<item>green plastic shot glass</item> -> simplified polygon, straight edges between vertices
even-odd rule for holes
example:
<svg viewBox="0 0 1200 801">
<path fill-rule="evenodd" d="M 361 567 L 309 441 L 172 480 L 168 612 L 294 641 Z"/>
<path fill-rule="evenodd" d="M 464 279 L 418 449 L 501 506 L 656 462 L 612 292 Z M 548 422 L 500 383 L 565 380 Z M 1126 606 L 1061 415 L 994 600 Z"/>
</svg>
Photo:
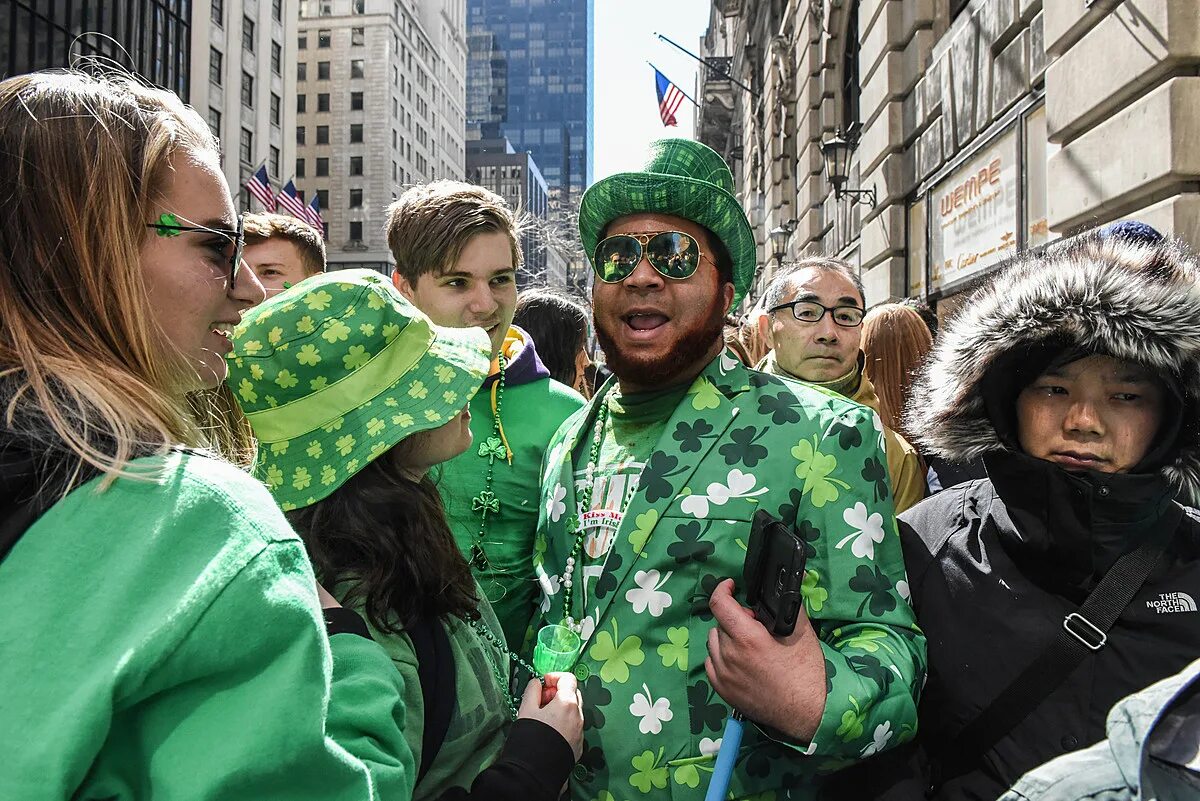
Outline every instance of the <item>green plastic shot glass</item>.
<svg viewBox="0 0 1200 801">
<path fill-rule="evenodd" d="M 581 637 L 570 628 L 560 625 L 546 625 L 539 630 L 533 656 L 534 667 L 541 673 L 569 671 L 575 663 L 582 645 Z"/>
</svg>

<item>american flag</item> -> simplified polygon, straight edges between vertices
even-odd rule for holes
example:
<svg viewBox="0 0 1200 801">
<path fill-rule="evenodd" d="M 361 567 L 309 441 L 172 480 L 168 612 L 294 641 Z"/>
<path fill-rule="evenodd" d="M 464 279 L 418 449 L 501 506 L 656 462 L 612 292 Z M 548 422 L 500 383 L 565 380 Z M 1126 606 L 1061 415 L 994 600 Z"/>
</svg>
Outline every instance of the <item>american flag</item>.
<svg viewBox="0 0 1200 801">
<path fill-rule="evenodd" d="M 275 196 L 270 184 L 270 180 L 264 162 L 245 184 L 246 189 L 257 199 L 267 211 L 274 212 L 277 207 Z"/>
<path fill-rule="evenodd" d="M 314 194 L 306 210 L 305 219 L 319 231 L 324 231 L 324 220 L 321 214 L 320 209 L 319 194 Z"/>
<path fill-rule="evenodd" d="M 659 104 L 660 116 L 664 125 L 668 127 L 677 126 L 677 121 L 674 115 L 685 98 L 685 94 L 655 67 L 656 90 Z"/>
<path fill-rule="evenodd" d="M 285 210 L 293 216 L 305 221 L 308 220 L 304 203 L 299 197 L 293 181 L 290 179 L 282 188 L 277 197 L 278 204 Z"/>
</svg>

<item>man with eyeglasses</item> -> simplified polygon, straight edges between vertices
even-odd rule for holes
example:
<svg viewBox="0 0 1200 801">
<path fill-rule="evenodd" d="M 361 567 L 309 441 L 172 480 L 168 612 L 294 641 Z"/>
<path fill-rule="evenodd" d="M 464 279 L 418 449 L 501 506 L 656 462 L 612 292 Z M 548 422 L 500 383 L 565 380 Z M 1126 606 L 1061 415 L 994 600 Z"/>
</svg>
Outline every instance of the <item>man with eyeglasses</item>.
<svg viewBox="0 0 1200 801">
<path fill-rule="evenodd" d="M 586 191 L 580 206 L 580 235 L 596 274 L 592 300 L 596 334 L 614 376 L 554 434 L 545 464 L 534 564 L 542 598 L 534 630 L 557 625 L 577 632 L 582 646 L 566 660 L 583 687 L 586 747 L 568 788 L 573 801 L 607 798 L 694 801 L 704 798 L 730 707 L 740 710 L 749 722 L 730 788 L 735 797 L 813 798 L 819 789 L 818 771 L 839 767 L 910 737 L 924 671 L 925 643 L 905 598 L 905 577 L 890 497 L 861 475 L 866 467 L 883 459 L 871 411 L 836 396 L 746 368 L 723 345 L 724 318 L 753 283 L 757 257 L 753 232 L 733 193 L 732 175 L 718 154 L 695 141 L 672 139 L 654 142 L 644 170 L 607 177 Z M 760 510 L 795 530 L 808 554 L 802 593 L 806 601 L 790 636 L 774 637 L 740 602 L 746 588 L 739 586 L 753 519 Z"/>
<path fill-rule="evenodd" d="M 865 303 L 861 280 L 846 261 L 815 256 L 801 261 L 774 277 L 764 294 L 763 307 L 768 312 L 759 319 L 760 332 L 771 350 L 759 368 L 775 375 L 802 381 L 836 392 L 879 413 L 879 401 L 874 387 L 863 371 L 863 355 L 860 346 Z M 897 514 L 904 511 L 925 497 L 927 488 L 919 455 L 910 443 L 875 419 L 883 433 L 886 453 L 886 474 L 880 465 L 869 466 L 866 473 L 882 492 L 890 488 Z"/>
</svg>

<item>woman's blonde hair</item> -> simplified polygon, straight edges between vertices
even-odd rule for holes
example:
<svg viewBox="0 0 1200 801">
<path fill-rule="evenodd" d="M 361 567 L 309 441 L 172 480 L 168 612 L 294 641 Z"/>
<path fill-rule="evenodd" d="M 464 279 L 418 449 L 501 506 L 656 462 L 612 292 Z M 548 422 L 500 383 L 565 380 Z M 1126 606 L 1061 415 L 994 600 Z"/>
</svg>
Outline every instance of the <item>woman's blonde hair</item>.
<svg viewBox="0 0 1200 801">
<path fill-rule="evenodd" d="M 876 390 L 880 403 L 880 414 L 884 425 L 900 433 L 906 440 L 913 441 L 903 426 L 903 412 L 908 401 L 914 376 L 918 372 L 932 347 L 932 337 L 926 324 L 915 310 L 899 304 L 884 304 L 871 309 L 864 317 L 861 344 L 865 357 L 864 371 Z"/>
<path fill-rule="evenodd" d="M 81 460 L 113 476 L 122 473 L 130 458 L 179 446 L 210 449 L 243 464 L 252 457 L 253 440 L 226 387 L 179 396 L 179 374 L 186 366 L 180 353 L 164 349 L 142 277 L 140 251 L 174 155 L 185 151 L 218 153 L 216 140 L 198 114 L 172 93 L 143 86 L 129 76 L 96 78 L 73 71 L 20 75 L 0 82 L 0 395 L 6 430 L 37 446 L 70 451 Z"/>
</svg>

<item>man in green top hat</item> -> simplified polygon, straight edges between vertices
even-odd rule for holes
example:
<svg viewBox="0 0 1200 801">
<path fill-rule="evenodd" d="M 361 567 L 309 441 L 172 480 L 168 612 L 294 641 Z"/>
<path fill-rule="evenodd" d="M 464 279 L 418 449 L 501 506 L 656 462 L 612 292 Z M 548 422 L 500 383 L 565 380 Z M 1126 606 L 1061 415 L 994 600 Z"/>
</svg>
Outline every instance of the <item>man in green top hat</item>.
<svg viewBox="0 0 1200 801">
<path fill-rule="evenodd" d="M 703 799 L 726 718 L 732 706 L 756 723 L 747 730 L 730 789 L 733 798 L 811 797 L 819 786 L 816 776 L 911 738 L 916 724 L 916 698 L 925 674 L 925 644 L 912 613 L 888 483 L 864 478 L 884 460 L 877 414 L 843 397 L 745 368 L 723 347 L 722 320 L 753 282 L 757 250 L 749 223 L 732 194 L 732 175 L 717 153 L 695 142 L 673 139 L 654 142 L 644 170 L 605 178 L 584 193 L 579 231 L 596 273 L 593 300 L 596 333 L 615 378 L 557 431 L 546 460 L 535 560 L 542 598 L 535 625 L 563 624 L 577 628 L 584 644 L 573 669 L 585 690 L 585 751 L 570 784 L 572 799 Z M 752 519 L 759 509 L 792 527 L 805 544 L 804 604 L 792 636 L 775 638 L 737 601 L 730 577 L 740 578 Z"/>
<path fill-rule="evenodd" d="M 483 388 L 470 403 L 473 446 L 443 466 L 439 485 L 452 532 L 498 616 L 510 648 L 522 647 L 537 593 L 530 562 L 537 517 L 539 470 L 551 435 L 584 401 L 574 390 L 550 378 L 529 335 L 512 324 L 517 299 L 516 270 L 521 261 L 517 219 L 502 198 L 484 188 L 454 181 L 439 181 L 410 188 L 388 209 L 387 236 L 396 264 L 393 280 L 399 291 L 438 325 L 460 328 L 482 327 L 492 341 L 492 364 Z"/>
</svg>

